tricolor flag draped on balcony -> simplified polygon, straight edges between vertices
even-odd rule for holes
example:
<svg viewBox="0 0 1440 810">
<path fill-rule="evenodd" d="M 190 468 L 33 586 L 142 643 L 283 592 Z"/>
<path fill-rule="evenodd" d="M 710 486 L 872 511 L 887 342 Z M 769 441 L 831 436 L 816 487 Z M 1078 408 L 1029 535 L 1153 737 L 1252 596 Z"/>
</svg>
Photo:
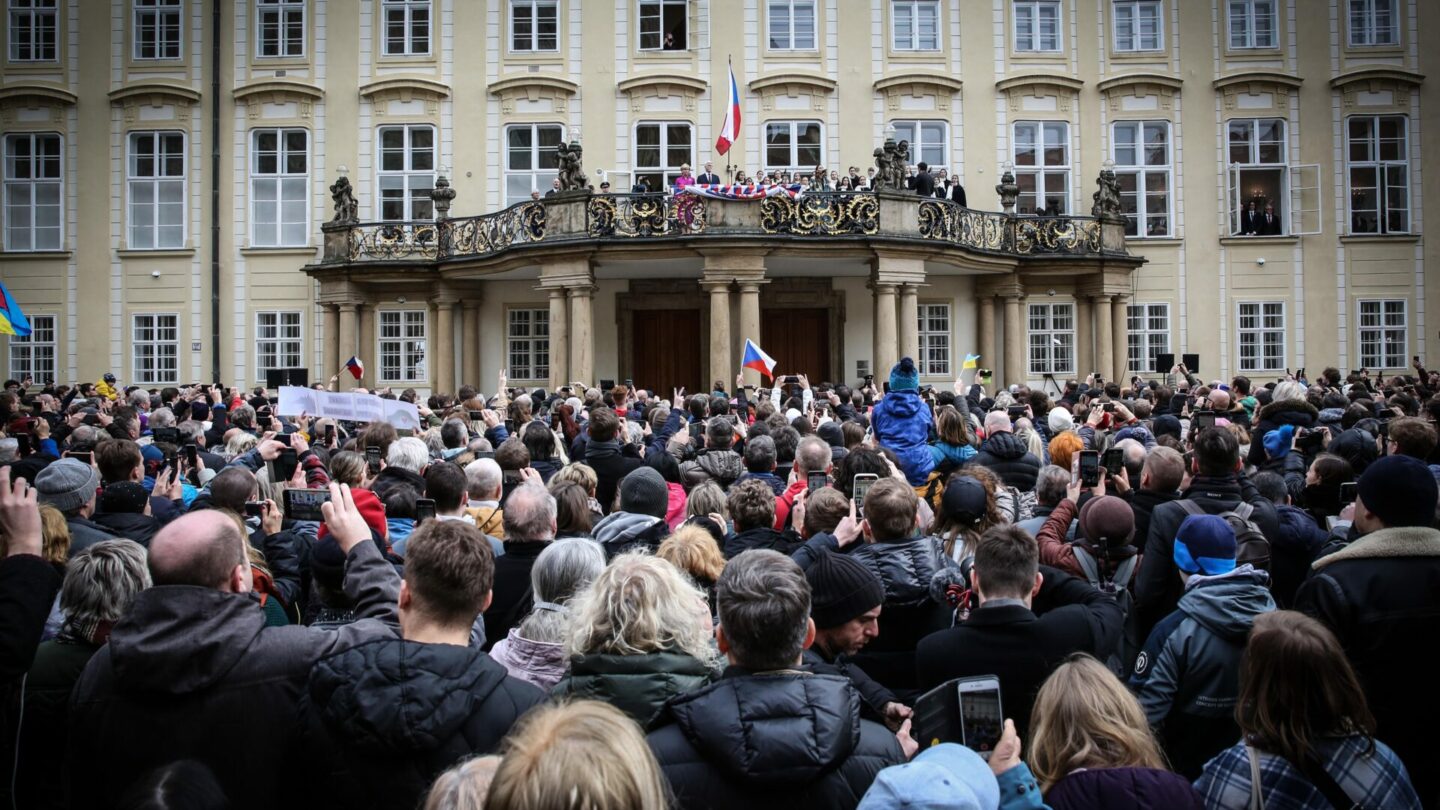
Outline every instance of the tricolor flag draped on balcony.
<svg viewBox="0 0 1440 810">
<path fill-rule="evenodd" d="M 716 152 L 722 155 L 727 154 L 730 148 L 739 138 L 741 122 L 741 113 L 738 86 L 734 75 L 733 64 L 729 66 L 729 94 L 725 117 L 719 132 L 715 146 Z"/>
<path fill-rule="evenodd" d="M 773 380 L 773 370 L 777 362 L 747 337 L 745 343 L 742 367 L 753 369 Z"/>
</svg>

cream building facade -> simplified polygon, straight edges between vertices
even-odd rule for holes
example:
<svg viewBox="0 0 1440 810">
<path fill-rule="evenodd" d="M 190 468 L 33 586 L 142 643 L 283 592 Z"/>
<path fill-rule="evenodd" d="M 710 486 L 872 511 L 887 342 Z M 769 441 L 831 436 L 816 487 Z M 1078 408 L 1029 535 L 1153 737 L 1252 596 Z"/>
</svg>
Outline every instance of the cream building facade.
<svg viewBox="0 0 1440 810">
<path fill-rule="evenodd" d="M 302 368 L 326 378 L 353 353 L 365 360 L 370 383 L 449 390 L 460 381 L 490 382 L 502 368 L 525 383 L 604 378 L 700 384 L 736 365 L 746 336 L 812 375 L 847 381 L 916 351 L 931 382 L 954 376 L 966 354 L 980 351 L 1005 381 L 1152 372 L 1156 353 L 1199 353 L 1202 376 L 1274 377 L 1293 367 L 1403 368 L 1412 355 L 1439 356 L 1440 256 L 1424 238 L 1440 179 L 1436 79 L 1440 55 L 1420 44 L 1440 27 L 1440 5 L 1415 0 L 226 0 L 6 0 L 0 106 L 5 164 L 0 276 L 37 327 L 30 340 L 7 342 L 8 375 L 86 381 L 112 370 L 124 381 L 152 386 L 212 379 L 253 385 L 271 368 Z M 887 133 L 911 141 L 915 158 L 962 177 L 970 207 L 998 212 L 1001 167 L 1014 163 L 1020 221 L 1042 206 L 1064 216 L 1089 214 L 1096 175 L 1113 162 L 1125 205 L 1128 255 L 1025 264 L 1011 255 L 896 238 L 926 216 L 883 202 L 878 237 L 856 240 L 765 230 L 731 203 L 709 209 L 708 236 L 620 243 L 585 226 L 589 202 L 550 206 L 548 223 L 577 238 L 456 265 L 409 254 L 394 262 L 327 248 L 331 182 L 347 174 L 364 222 L 430 220 L 437 174 L 449 179 L 455 221 L 499 211 L 551 186 L 555 145 L 578 138 L 593 182 L 671 181 L 683 163 L 756 170 L 867 167 Z M 728 64 L 739 85 L 744 127 L 727 158 L 712 150 L 727 100 Z"/>
</svg>

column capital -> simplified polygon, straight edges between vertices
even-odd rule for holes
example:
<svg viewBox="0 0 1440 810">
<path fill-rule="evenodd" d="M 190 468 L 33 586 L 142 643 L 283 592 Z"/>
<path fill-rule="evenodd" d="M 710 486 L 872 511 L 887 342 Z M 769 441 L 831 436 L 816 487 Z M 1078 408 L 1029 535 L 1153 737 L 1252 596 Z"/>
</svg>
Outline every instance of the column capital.
<svg viewBox="0 0 1440 810">
<path fill-rule="evenodd" d="M 563 287 L 551 287 L 547 288 L 540 288 L 546 290 L 551 299 L 565 299 L 567 295 L 567 288 Z M 476 305 L 478 306 L 478 301 Z"/>
<path fill-rule="evenodd" d="M 460 298 L 460 303 L 465 310 L 476 310 L 480 308 L 482 304 L 482 300 L 478 298 L 468 297 Z"/>
<path fill-rule="evenodd" d="M 737 281 L 740 293 L 744 294 L 748 293 L 753 294 L 758 293 L 761 286 L 765 284 L 769 283 L 768 279 L 743 279 Z"/>
<path fill-rule="evenodd" d="M 723 292 L 728 294 L 733 283 L 733 279 L 727 278 L 706 278 L 702 277 L 699 283 L 702 289 L 711 294 L 719 293 Z"/>
<path fill-rule="evenodd" d="M 886 294 L 893 295 L 897 293 L 898 289 L 901 285 L 891 281 L 870 280 L 866 285 L 877 294 Z"/>
<path fill-rule="evenodd" d="M 351 302 L 347 301 L 345 302 L 341 302 L 336 305 L 342 312 L 357 313 L 361 305 L 359 302 Z"/>
<path fill-rule="evenodd" d="M 1011 276 L 985 280 L 977 283 L 976 288 L 976 296 L 989 297 L 1024 297 L 1027 292 L 1019 277 Z"/>
<path fill-rule="evenodd" d="M 567 292 L 570 298 L 587 298 L 592 296 L 598 289 L 594 284 L 583 284 L 570 286 L 564 288 Z"/>
</svg>

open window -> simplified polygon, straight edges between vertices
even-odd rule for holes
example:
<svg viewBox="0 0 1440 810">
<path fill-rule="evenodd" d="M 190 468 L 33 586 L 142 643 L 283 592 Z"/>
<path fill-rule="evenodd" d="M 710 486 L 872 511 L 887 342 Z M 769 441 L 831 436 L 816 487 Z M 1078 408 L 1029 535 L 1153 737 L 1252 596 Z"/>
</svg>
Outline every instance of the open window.
<svg viewBox="0 0 1440 810">
<path fill-rule="evenodd" d="M 1227 180 L 1230 209 L 1230 234 L 1238 236 L 1310 235 L 1318 233 L 1321 225 L 1321 185 L 1319 167 L 1314 164 L 1292 165 L 1287 162 L 1286 120 L 1277 118 L 1235 119 L 1227 123 L 1227 154 L 1229 161 Z"/>
<path fill-rule="evenodd" d="M 640 49 L 648 51 L 683 51 L 689 49 L 688 12 L 688 0 L 639 0 Z"/>
</svg>

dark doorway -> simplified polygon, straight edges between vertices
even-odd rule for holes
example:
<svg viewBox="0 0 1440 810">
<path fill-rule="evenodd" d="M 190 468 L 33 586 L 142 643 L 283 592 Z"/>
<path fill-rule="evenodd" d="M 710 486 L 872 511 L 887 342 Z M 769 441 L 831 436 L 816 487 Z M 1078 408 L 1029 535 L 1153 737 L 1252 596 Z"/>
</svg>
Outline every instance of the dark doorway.
<svg viewBox="0 0 1440 810">
<path fill-rule="evenodd" d="M 783 308 L 762 310 L 761 347 L 776 360 L 778 372 L 785 375 L 796 374 L 807 374 L 813 384 L 831 379 L 830 336 L 830 311 L 824 308 Z"/>
<path fill-rule="evenodd" d="M 664 398 L 670 397 L 672 389 L 683 386 L 689 393 L 709 391 L 702 384 L 701 343 L 700 329 L 701 319 L 699 310 L 633 310 L 633 347 L 632 378 L 637 386 L 655 391 Z"/>
</svg>

